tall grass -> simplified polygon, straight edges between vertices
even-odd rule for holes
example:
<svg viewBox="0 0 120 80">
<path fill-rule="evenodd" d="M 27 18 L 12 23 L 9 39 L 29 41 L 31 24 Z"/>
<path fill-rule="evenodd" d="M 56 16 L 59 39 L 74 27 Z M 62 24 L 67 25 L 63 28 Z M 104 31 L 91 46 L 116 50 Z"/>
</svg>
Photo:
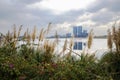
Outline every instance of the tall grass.
<svg viewBox="0 0 120 80">
<path fill-rule="evenodd" d="M 55 51 L 55 49 L 59 43 L 59 40 L 57 32 L 55 34 L 55 39 L 53 42 L 48 40 L 45 38 L 49 33 L 52 24 L 50 23 L 49 22 L 47 29 L 43 29 L 43 27 L 38 33 L 36 26 L 31 33 L 28 29 L 25 31 L 22 39 L 23 43 L 22 45 L 18 45 L 19 41 L 18 39 L 20 35 L 22 28 L 22 24 L 19 28 L 17 32 L 17 26 L 14 26 L 13 31 L 14 32 L 9 32 L 5 35 L 1 35 L 2 39 L 0 42 L 0 79 L 3 80 L 31 80 L 29 79 L 36 80 L 113 80 L 113 79 L 117 80 L 119 76 L 119 71 L 120 71 L 119 67 L 120 57 L 119 55 L 114 55 L 114 53 L 112 50 L 109 55 L 109 53 L 105 55 L 98 61 L 95 57 L 95 55 L 89 55 L 89 51 L 88 54 L 82 53 L 75 53 L 72 49 L 73 45 L 73 38 L 70 39 L 69 50 L 67 47 L 68 43 L 68 39 L 66 37 L 61 54 L 62 54 L 66 56 L 61 59 L 56 54 L 60 52 Z M 119 54 L 120 48 L 120 44 L 119 46 L 120 40 L 119 38 L 120 34 L 120 30 L 115 30 L 117 29 L 113 27 L 113 29 L 112 34 L 109 30 L 108 39 L 108 46 L 111 50 L 112 48 L 112 43 L 116 44 L 116 49 L 115 54 Z M 88 46 L 87 44 L 88 49 L 90 49 L 92 44 L 93 38 L 93 31 L 91 30 L 88 37 Z M 78 59 L 70 54 L 74 53 L 80 57 Z M 38 35 L 38 42 L 39 43 L 35 44 L 35 40 Z M 70 51 L 65 55 L 67 49 L 68 50 Z"/>
</svg>

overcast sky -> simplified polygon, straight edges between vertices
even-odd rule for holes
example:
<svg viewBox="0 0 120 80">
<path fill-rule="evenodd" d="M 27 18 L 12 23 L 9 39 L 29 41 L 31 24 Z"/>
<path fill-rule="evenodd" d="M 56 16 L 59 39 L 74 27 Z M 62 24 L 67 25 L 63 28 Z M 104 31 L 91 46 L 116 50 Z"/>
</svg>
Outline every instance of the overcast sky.
<svg viewBox="0 0 120 80">
<path fill-rule="evenodd" d="M 76 25 L 82 25 L 84 28 L 85 29 L 89 30 L 93 28 L 96 35 L 99 35 L 106 34 L 107 30 L 107 29 L 111 27 L 115 21 L 120 22 L 120 0 L 0 0 L 0 32 L 5 33 L 9 30 L 11 30 L 14 23 L 15 24 L 18 26 L 23 25 L 23 30 L 24 32 L 26 28 L 28 28 L 32 30 L 34 26 L 37 26 L 38 31 L 39 30 L 43 27 L 47 27 L 48 23 L 51 22 L 52 24 L 52 32 L 57 30 L 59 33 L 59 34 L 67 32 L 72 32 L 72 27 Z"/>
</svg>

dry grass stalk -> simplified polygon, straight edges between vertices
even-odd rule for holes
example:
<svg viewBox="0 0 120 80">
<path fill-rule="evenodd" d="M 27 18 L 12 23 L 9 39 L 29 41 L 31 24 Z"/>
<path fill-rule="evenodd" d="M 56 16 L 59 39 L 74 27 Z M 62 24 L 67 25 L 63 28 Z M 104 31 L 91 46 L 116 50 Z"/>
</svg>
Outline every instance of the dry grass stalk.
<svg viewBox="0 0 120 80">
<path fill-rule="evenodd" d="M 50 41 L 46 40 L 45 41 L 43 46 L 45 50 L 46 49 L 48 45 L 48 42 Z"/>
<path fill-rule="evenodd" d="M 73 44 L 74 44 L 73 41 L 73 35 L 72 38 L 70 40 L 69 49 L 70 47 L 67 57 L 68 58 L 71 56 Z"/>
<path fill-rule="evenodd" d="M 109 46 L 113 43 L 115 44 L 116 50 L 119 54 L 120 53 L 120 25 L 119 23 L 119 28 L 117 30 L 116 27 L 116 22 L 115 22 L 112 27 L 112 39 L 110 35 L 111 33 L 109 31 L 108 36 L 109 39 L 108 40 L 109 48 L 112 48 Z M 111 42 L 112 40 L 113 42 Z M 111 41 L 110 40 L 111 38 Z"/>
<path fill-rule="evenodd" d="M 18 33 L 18 38 L 20 35 L 20 33 L 22 29 L 22 24 L 19 28 Z"/>
<path fill-rule="evenodd" d="M 17 35 L 16 30 L 16 25 L 14 23 L 13 34 L 14 41 L 17 37 L 17 36 L 16 33 Z"/>
<path fill-rule="evenodd" d="M 120 52 L 120 28 L 117 30 L 116 31 L 115 25 L 114 23 L 112 30 L 112 35 L 113 39 L 112 37 L 114 43 L 116 47 L 116 51 L 119 52 Z M 120 26 L 120 25 L 119 24 L 119 26 Z"/>
<path fill-rule="evenodd" d="M 8 32 L 6 36 L 7 37 L 5 37 L 8 42 L 10 41 L 10 36 L 11 38 L 10 33 L 10 31 L 8 29 Z"/>
<path fill-rule="evenodd" d="M 55 41 L 57 45 L 59 42 L 58 34 L 56 30 L 55 37 L 56 38 Z"/>
<path fill-rule="evenodd" d="M 26 39 L 28 44 L 30 44 L 31 38 L 28 27 L 27 29 L 26 34 Z"/>
<path fill-rule="evenodd" d="M 118 50 L 120 53 L 120 23 L 119 25 L 118 36 Z"/>
<path fill-rule="evenodd" d="M 51 49 L 50 48 L 51 53 L 53 53 L 55 49 L 56 45 L 56 42 L 52 42 L 50 47 Z"/>
<path fill-rule="evenodd" d="M 63 46 L 63 52 L 62 50 L 63 54 L 67 48 L 67 37 L 66 39 Z"/>
<path fill-rule="evenodd" d="M 48 23 L 47 34 L 49 33 L 51 26 L 52 23 L 50 21 L 49 25 Z"/>
<path fill-rule="evenodd" d="M 44 28 L 42 28 L 39 35 L 39 41 L 42 41 L 43 39 L 43 37 L 44 35 L 43 36 Z"/>
<path fill-rule="evenodd" d="M 90 49 L 92 44 L 93 38 L 93 30 L 91 30 L 88 36 L 88 42 L 87 43 L 88 49 Z"/>
<path fill-rule="evenodd" d="M 107 43 L 108 47 L 112 52 L 112 36 L 110 30 L 108 30 L 108 34 Z"/>
<path fill-rule="evenodd" d="M 74 37 L 72 35 L 72 39 L 71 37 L 69 47 L 71 50 L 74 43 L 73 41 Z"/>
<path fill-rule="evenodd" d="M 27 34 L 28 33 L 24 32 L 23 41 L 25 41 L 27 36 Z"/>
<path fill-rule="evenodd" d="M 34 43 L 36 36 L 36 28 L 35 26 L 32 34 L 32 39 Z"/>
<path fill-rule="evenodd" d="M 53 42 L 49 42 L 47 39 L 44 43 L 44 49 L 47 54 L 52 54 L 54 52 L 55 48 L 55 43 Z"/>
</svg>

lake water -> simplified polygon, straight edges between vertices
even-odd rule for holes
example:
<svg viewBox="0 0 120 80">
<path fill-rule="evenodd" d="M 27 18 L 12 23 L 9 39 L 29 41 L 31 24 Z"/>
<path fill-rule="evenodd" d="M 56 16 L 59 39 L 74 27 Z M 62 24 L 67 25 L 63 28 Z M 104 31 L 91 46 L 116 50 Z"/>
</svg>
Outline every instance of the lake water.
<svg viewBox="0 0 120 80">
<path fill-rule="evenodd" d="M 86 45 L 82 45 L 82 49 L 83 48 L 82 50 L 75 50 L 73 49 L 72 55 L 77 55 L 75 53 L 81 54 L 82 51 L 83 53 L 83 49 L 84 50 L 88 52 L 90 54 L 95 54 L 96 57 L 99 58 L 107 51 L 108 51 L 107 44 L 107 39 L 93 39 L 92 45 L 90 49 L 88 50 Z M 57 46 L 56 45 L 55 53 L 56 51 L 58 55 L 61 51 L 62 51 L 65 40 L 66 39 L 63 38 L 59 39 L 59 42 Z M 75 39 L 74 38 L 73 42 L 81 42 L 84 43 L 82 44 L 87 43 L 87 39 L 85 38 L 81 38 L 77 39 L 79 38 Z M 70 39 L 67 39 L 67 47 L 68 49 L 64 52 L 67 53 L 70 51 L 68 50 L 69 48 Z M 46 39 L 53 42 L 55 39 Z M 37 38 L 35 41 L 35 44 L 39 43 L 38 42 Z M 23 42 L 20 42 L 21 45 Z"/>
<path fill-rule="evenodd" d="M 87 45 L 83 45 L 83 49 L 82 50 L 75 50 L 73 49 L 74 52 L 72 54 L 72 55 L 76 55 L 74 53 L 75 52 L 79 54 L 82 52 L 83 52 L 83 50 L 84 50 L 90 54 L 93 54 L 94 53 L 97 58 L 100 58 L 107 50 L 108 52 L 107 43 L 107 39 L 93 39 L 92 45 L 90 49 L 88 51 L 87 46 Z M 61 51 L 62 51 L 65 40 L 65 39 L 59 39 L 59 43 L 56 49 L 58 52 Z M 82 42 L 83 44 L 86 43 L 87 44 L 87 39 L 83 38 L 79 38 L 81 39 L 74 39 L 73 42 Z M 70 39 L 68 39 L 67 38 L 68 42 L 67 48 L 69 49 L 69 47 Z M 52 41 L 54 41 L 54 39 L 49 39 Z M 66 54 L 67 53 L 69 50 L 66 50 Z"/>
</svg>

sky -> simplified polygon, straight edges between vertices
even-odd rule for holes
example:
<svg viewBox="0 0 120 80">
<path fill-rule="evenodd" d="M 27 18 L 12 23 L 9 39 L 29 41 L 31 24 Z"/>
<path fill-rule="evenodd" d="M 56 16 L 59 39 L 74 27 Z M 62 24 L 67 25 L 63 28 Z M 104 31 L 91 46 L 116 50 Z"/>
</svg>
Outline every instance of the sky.
<svg viewBox="0 0 120 80">
<path fill-rule="evenodd" d="M 120 5 L 120 0 L 0 0 L 0 32 L 5 34 L 8 30 L 12 30 L 14 24 L 18 27 L 21 25 L 23 25 L 22 33 L 23 32 L 28 28 L 32 31 L 34 26 L 36 26 L 38 31 L 39 32 L 41 28 L 46 28 L 50 22 L 52 23 L 51 28 L 51 32 L 49 33 L 53 34 L 56 30 L 58 33 L 59 34 L 64 34 L 67 32 L 72 32 L 72 27 L 75 26 L 79 26 L 79 25 L 83 26 L 83 29 L 87 29 L 88 31 L 93 28 L 95 36 L 96 35 L 104 35 L 108 32 L 106 31 L 111 28 L 111 27 L 115 22 L 115 21 L 119 23 L 120 21 L 120 8 L 119 3 Z"/>
</svg>

